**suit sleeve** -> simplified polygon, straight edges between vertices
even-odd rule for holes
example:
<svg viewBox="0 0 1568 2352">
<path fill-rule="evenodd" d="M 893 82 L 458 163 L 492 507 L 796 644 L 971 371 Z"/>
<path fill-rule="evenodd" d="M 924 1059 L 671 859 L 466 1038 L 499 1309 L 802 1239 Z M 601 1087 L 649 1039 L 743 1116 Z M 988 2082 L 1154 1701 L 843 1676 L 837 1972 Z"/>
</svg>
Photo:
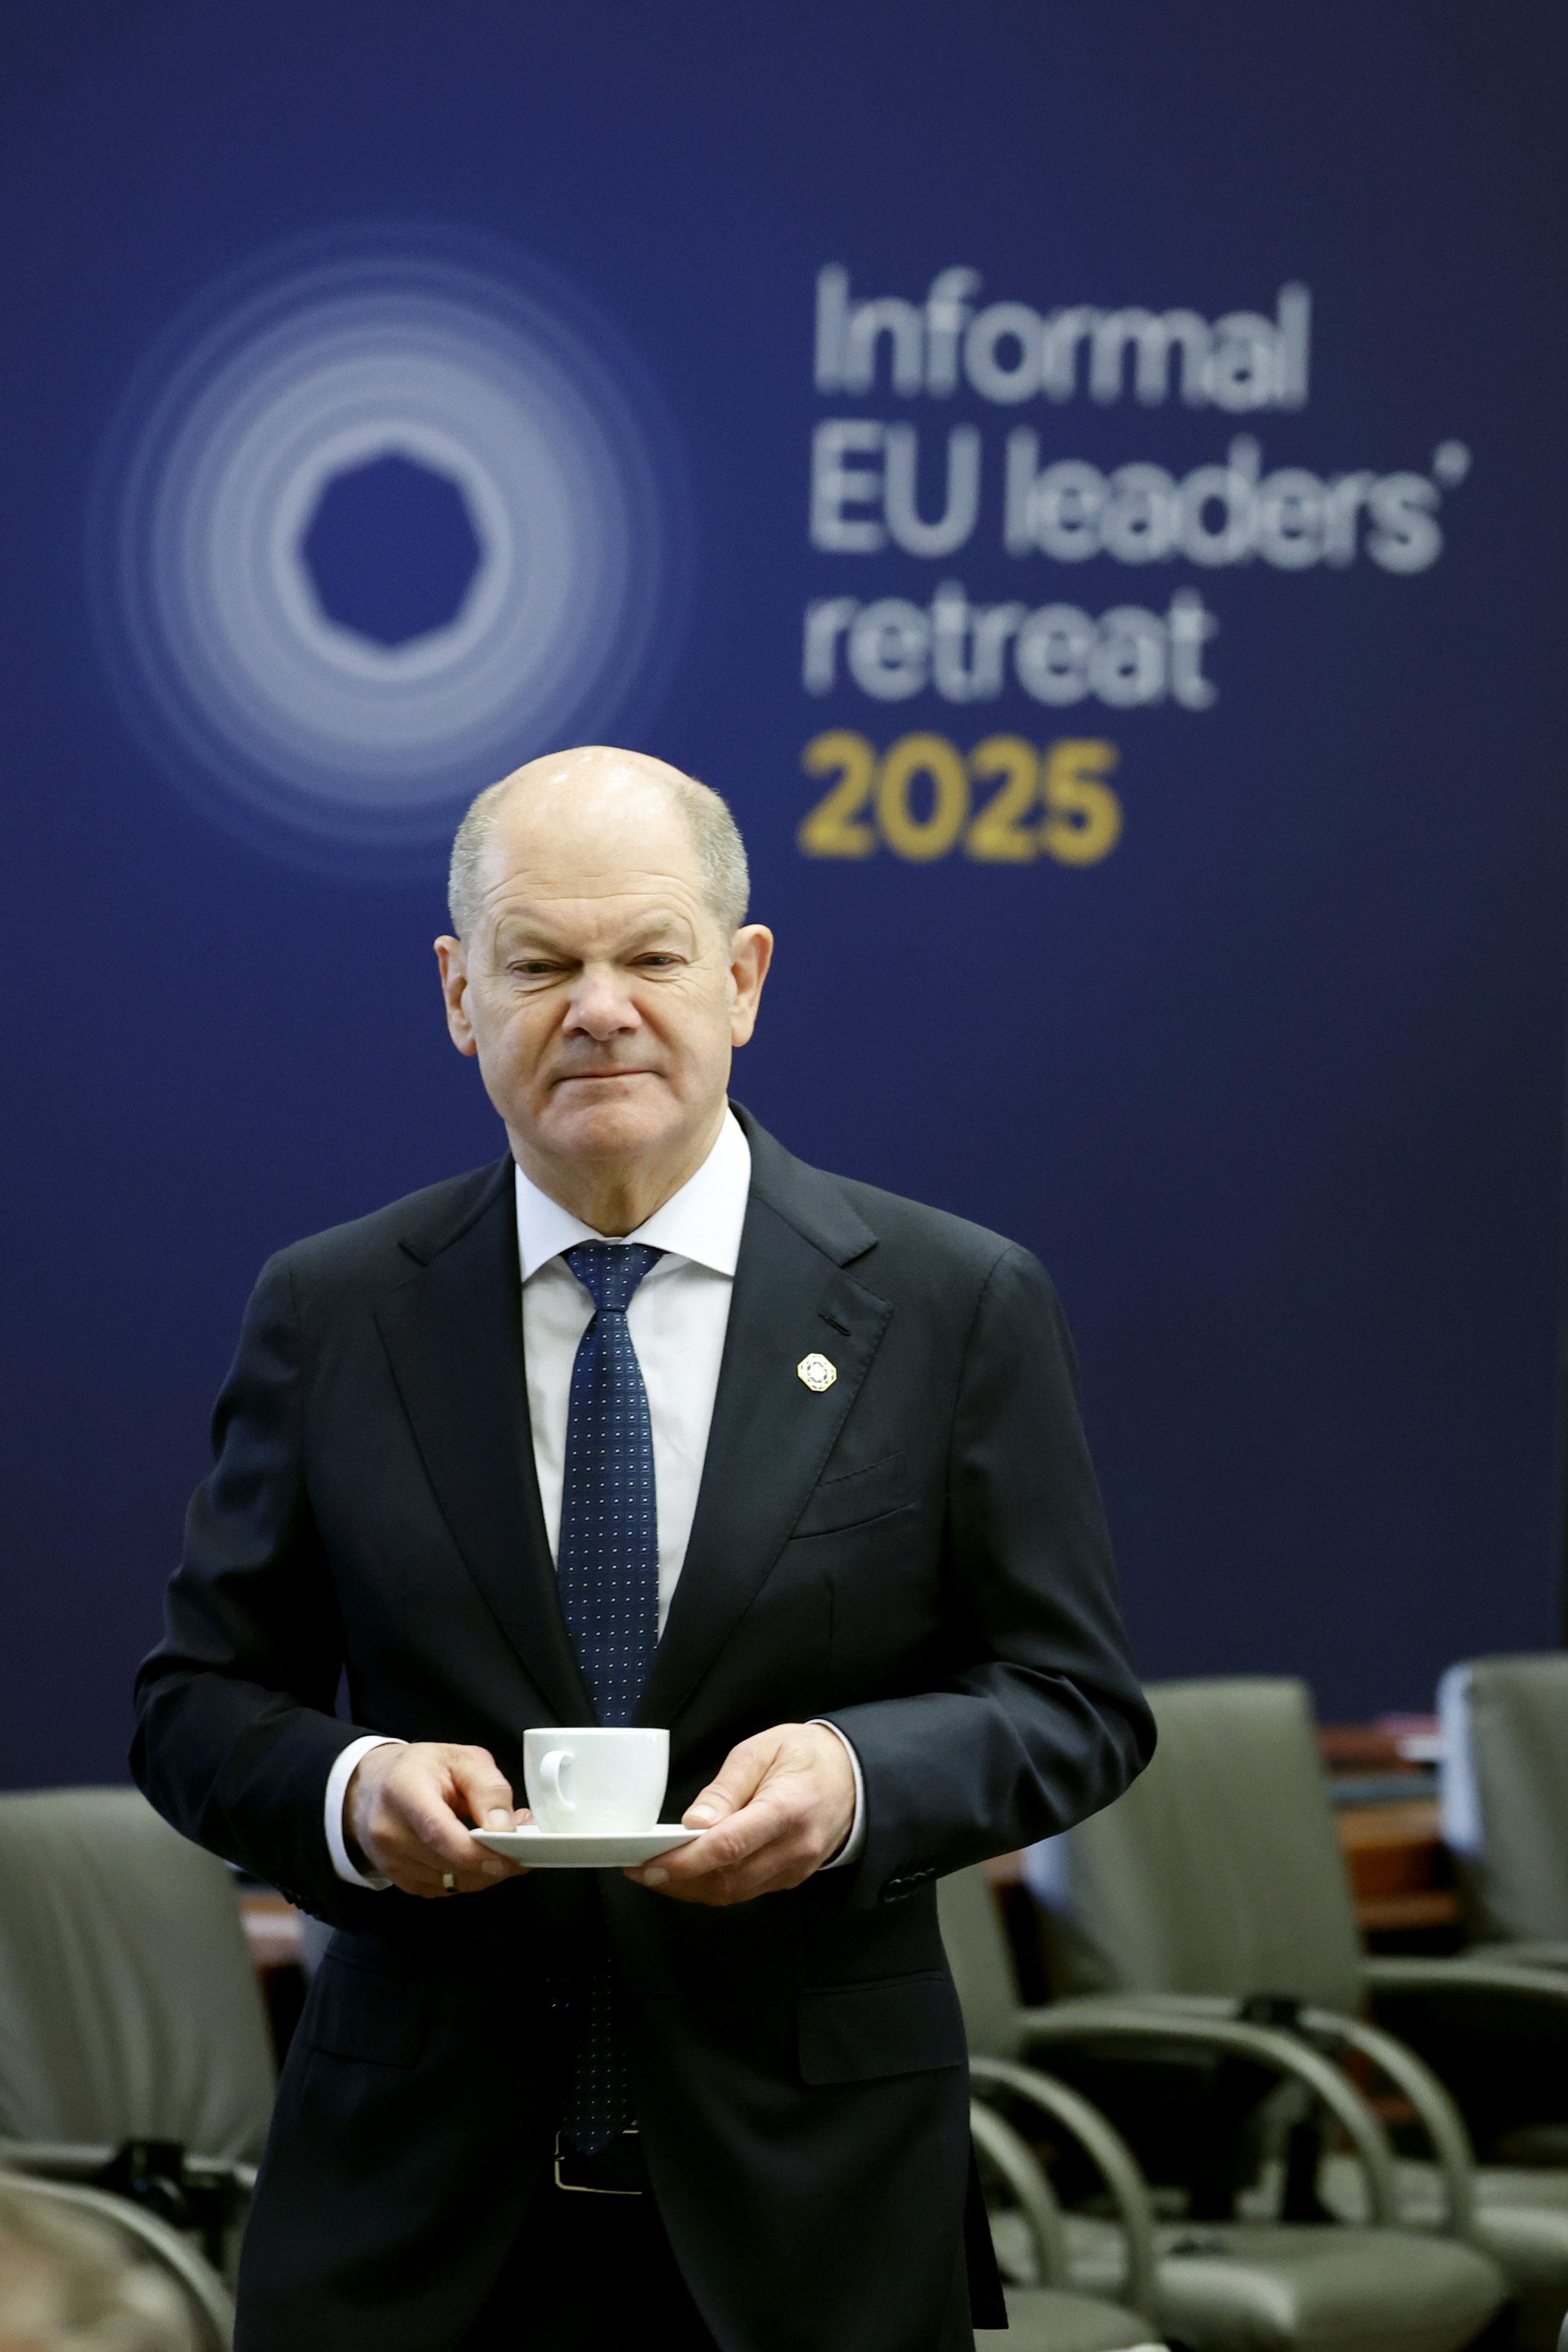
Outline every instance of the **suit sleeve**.
<svg viewBox="0 0 1568 2352">
<path fill-rule="evenodd" d="M 851 1900 L 856 1907 L 899 1899 L 949 1871 L 1057 1833 L 1109 1803 L 1135 1778 L 1154 1750 L 1154 1723 L 1140 1689 L 1120 1614 L 1109 1535 L 1080 1419 L 1075 1361 L 1063 1313 L 1045 1270 L 1023 1249 L 1003 1252 L 985 1282 L 964 1352 L 946 1468 L 946 1617 L 951 1679 L 925 1694 L 833 1710 L 831 1717 L 860 1754 L 866 1790 L 865 1841 Z"/>
<path fill-rule="evenodd" d="M 235 1359 L 214 1413 L 214 1467 L 189 1506 L 182 1561 L 167 1590 L 164 1638 L 138 1671 L 131 1771 L 152 1803 L 182 1833 L 281 1889 L 316 1913 L 344 1922 L 349 1892 L 336 1878 L 326 1843 L 322 1796 L 337 1754 L 361 1732 L 334 1715 L 344 1652 L 333 1580 L 309 1507 L 303 1448 L 303 1348 L 287 1253 L 265 1267 L 246 1313 Z"/>
</svg>

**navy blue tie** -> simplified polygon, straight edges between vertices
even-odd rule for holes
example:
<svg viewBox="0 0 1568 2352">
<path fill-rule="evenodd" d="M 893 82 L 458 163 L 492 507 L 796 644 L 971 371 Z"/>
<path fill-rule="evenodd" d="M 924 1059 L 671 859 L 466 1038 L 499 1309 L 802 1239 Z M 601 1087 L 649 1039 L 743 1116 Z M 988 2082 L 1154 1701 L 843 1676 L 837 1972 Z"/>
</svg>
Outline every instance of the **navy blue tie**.
<svg viewBox="0 0 1568 2352">
<path fill-rule="evenodd" d="M 593 1299 L 596 1310 L 580 1342 L 571 1374 L 558 1554 L 560 1602 L 600 1723 L 613 1726 L 628 1723 L 645 1681 L 657 1635 L 658 1548 L 656 1496 L 651 1426 L 645 1390 L 625 1316 L 632 1293 L 663 1252 L 639 1244 L 582 1243 L 565 1253 L 566 1263 Z"/>
<path fill-rule="evenodd" d="M 663 1253 L 643 1244 L 589 1242 L 565 1252 L 566 1263 L 594 1300 L 595 1311 L 579 1346 L 571 1374 L 557 1568 L 563 1612 L 601 1724 L 628 1723 L 641 1694 L 657 1638 L 658 1529 L 652 1433 L 645 1390 L 625 1314 L 636 1286 Z M 621 2134 L 632 2120 L 630 2076 L 617 2020 L 615 1978 L 607 1956 L 590 1988 L 590 2016 L 563 2120 L 563 2132 L 582 2153 L 591 2155 Z"/>
</svg>

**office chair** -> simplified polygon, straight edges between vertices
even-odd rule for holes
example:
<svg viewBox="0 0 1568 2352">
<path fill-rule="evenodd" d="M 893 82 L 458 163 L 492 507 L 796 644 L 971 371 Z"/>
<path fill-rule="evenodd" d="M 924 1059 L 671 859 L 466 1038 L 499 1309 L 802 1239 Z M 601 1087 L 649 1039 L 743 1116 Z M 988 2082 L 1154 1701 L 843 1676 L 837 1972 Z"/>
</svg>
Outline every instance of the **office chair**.
<svg viewBox="0 0 1568 2352">
<path fill-rule="evenodd" d="M 86 2184 L 105 2179 L 182 2225 L 199 2227 L 215 2258 L 237 2231 L 267 2131 L 274 2091 L 274 2064 L 264 2011 L 227 1868 L 171 1830 L 134 1790 L 85 1789 L 0 1796 L 0 2162 L 28 2174 Z"/>
<path fill-rule="evenodd" d="M 1025 2010 L 1019 2003 L 1010 1950 L 983 1869 L 945 1878 L 937 1889 L 943 1936 L 965 2015 L 976 2088 L 1021 2090 L 1037 2077 L 1022 2057 L 1052 2063 L 1078 2040 L 1142 2054 L 1174 2045 L 1243 2064 L 1270 2081 L 1296 2087 L 1329 2108 L 1356 2150 L 1374 2226 L 1228 2220 L 1196 2230 L 1189 2221 L 1155 2223 L 1153 2231 L 1154 2282 L 1145 2304 L 1161 2334 L 1201 2352 L 1458 2352 L 1479 2335 L 1505 2302 L 1509 2289 L 1495 2262 L 1458 2237 L 1425 2234 L 1395 2227 L 1397 2195 L 1394 2158 L 1377 2116 L 1346 2075 L 1297 2035 L 1223 2014 L 1151 2018 L 1127 2003 L 1103 2000 Z M 1074 2290 L 1115 2294 L 1126 2273 L 1112 2231 L 1092 2217 L 1067 2217 L 1068 2275 Z M 1108 2145 L 1125 2145 L 1101 2116 Z M 1452 2185 L 1461 2204 L 1467 2174 Z"/>
<path fill-rule="evenodd" d="M 1455 1665 L 1444 1676 L 1437 1694 L 1444 1735 L 1440 1779 L 1444 1839 L 1454 1854 L 1470 1941 L 1497 1960 L 1568 1967 L 1568 1654 L 1486 1657 Z"/>
<path fill-rule="evenodd" d="M 1027 1872 L 1039 1901 L 1052 1984 L 1061 1991 L 1194 2017 L 1234 2016 L 1239 2001 L 1290 2018 L 1296 2036 L 1381 2072 L 1413 2109 L 1434 2160 L 1399 2166 L 1396 2214 L 1403 2222 L 1469 2239 L 1498 2260 L 1520 2300 L 1520 2352 L 1551 2352 L 1568 2293 L 1568 2173 L 1474 2165 L 1463 2116 L 1421 2051 L 1379 2027 L 1440 2017 L 1512 2018 L 1512 2031 L 1560 2052 L 1568 2022 L 1568 1976 L 1477 1959 L 1381 1958 L 1364 1956 L 1316 1744 L 1308 1692 L 1297 1681 L 1256 1678 L 1151 1685 L 1160 1744 L 1146 1773 L 1106 1811 L 1031 1853 Z M 1328 2169 L 1339 2210 L 1362 2215 L 1370 2210 L 1344 2168 Z M 1362 2021 L 1370 2001 L 1380 2025 Z M 1086 2032 L 1081 1998 L 1076 2032 Z"/>
</svg>

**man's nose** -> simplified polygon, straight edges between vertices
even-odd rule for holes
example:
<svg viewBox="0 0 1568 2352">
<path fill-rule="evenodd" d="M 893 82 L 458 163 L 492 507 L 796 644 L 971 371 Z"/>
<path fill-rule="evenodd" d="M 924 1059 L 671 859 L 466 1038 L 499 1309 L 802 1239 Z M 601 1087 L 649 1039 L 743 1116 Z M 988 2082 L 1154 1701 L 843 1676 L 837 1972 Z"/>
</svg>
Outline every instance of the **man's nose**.
<svg viewBox="0 0 1568 2352">
<path fill-rule="evenodd" d="M 640 1014 L 619 974 L 591 968 L 583 973 L 572 993 L 565 1025 L 568 1034 L 587 1034 L 599 1041 L 641 1027 Z"/>
</svg>

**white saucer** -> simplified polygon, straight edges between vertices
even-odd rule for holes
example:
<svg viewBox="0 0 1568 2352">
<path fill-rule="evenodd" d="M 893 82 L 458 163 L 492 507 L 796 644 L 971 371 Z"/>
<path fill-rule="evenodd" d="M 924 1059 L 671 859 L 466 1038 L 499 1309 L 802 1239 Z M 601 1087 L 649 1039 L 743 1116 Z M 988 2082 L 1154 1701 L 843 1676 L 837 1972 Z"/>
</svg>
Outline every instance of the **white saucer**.
<svg viewBox="0 0 1568 2352">
<path fill-rule="evenodd" d="M 692 1841 L 701 1833 L 672 1822 L 640 1831 L 590 1834 L 549 1832 L 534 1823 L 507 1832 L 475 1830 L 474 1836 L 492 1852 L 529 1868 L 601 1868 L 635 1866 Z"/>
</svg>

